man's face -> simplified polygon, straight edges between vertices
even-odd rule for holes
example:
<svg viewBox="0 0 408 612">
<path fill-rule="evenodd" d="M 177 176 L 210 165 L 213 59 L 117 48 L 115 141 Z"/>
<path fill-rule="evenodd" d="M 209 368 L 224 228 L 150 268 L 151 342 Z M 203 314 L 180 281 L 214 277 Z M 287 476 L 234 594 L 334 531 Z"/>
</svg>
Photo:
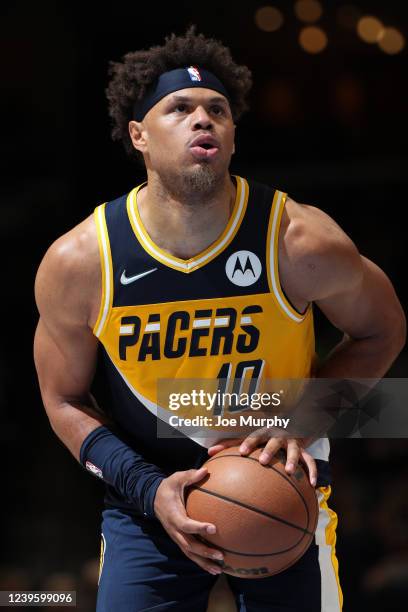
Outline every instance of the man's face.
<svg viewBox="0 0 408 612">
<path fill-rule="evenodd" d="M 229 166 L 231 157 L 234 151 L 234 141 L 235 129 L 229 104 L 226 98 L 213 90 L 202 88 L 187 88 L 167 95 L 148 112 L 142 122 L 130 122 L 130 132 L 134 146 L 143 153 L 147 169 L 157 172 L 160 177 L 174 177 L 175 173 L 191 179 L 207 176 L 217 178 L 224 177 Z"/>
</svg>

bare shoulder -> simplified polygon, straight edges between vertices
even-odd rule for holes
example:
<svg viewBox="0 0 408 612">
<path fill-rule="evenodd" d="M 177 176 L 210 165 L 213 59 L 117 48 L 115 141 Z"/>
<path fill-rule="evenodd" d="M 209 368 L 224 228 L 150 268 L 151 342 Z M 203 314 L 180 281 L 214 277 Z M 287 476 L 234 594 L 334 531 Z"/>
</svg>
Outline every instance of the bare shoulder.
<svg viewBox="0 0 408 612">
<path fill-rule="evenodd" d="M 100 295 L 100 269 L 98 239 L 93 215 L 90 216 L 54 242 L 46 252 L 38 270 L 35 283 L 35 295 L 41 318 L 55 318 L 56 314 L 67 323 L 81 323 L 88 324 L 93 317 L 94 305 Z"/>
<path fill-rule="evenodd" d="M 299 203 L 288 197 L 285 206 L 279 238 L 279 265 L 284 287 L 295 300 L 309 302 L 316 301 L 341 290 L 342 286 L 358 284 L 361 280 L 363 272 L 362 258 L 356 246 L 352 240 L 334 220 L 322 210 L 314 206 Z"/>
<path fill-rule="evenodd" d="M 286 229 L 286 240 L 290 240 L 292 248 L 301 247 L 302 251 L 306 249 L 317 251 L 326 251 L 328 247 L 336 246 L 344 248 L 352 248 L 354 244 L 350 238 L 335 221 L 335 220 L 322 210 L 312 205 L 300 204 L 291 198 L 287 198 L 282 223 L 282 229 Z"/>
</svg>

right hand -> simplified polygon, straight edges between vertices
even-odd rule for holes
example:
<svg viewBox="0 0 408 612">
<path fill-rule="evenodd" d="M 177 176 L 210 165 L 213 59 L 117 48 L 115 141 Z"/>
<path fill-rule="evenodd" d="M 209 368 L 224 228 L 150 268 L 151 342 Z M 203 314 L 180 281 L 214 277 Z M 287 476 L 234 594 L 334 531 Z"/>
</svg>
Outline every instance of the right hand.
<svg viewBox="0 0 408 612">
<path fill-rule="evenodd" d="M 203 467 L 197 470 L 193 469 L 186 471 L 176 472 L 162 481 L 157 490 L 154 502 L 154 512 L 169 535 L 180 548 L 186 556 L 196 563 L 203 569 L 213 575 L 219 575 L 222 571 L 218 564 L 210 562 L 210 559 L 223 560 L 223 555 L 221 551 L 211 548 L 198 540 L 193 534 L 198 534 L 205 538 L 216 533 L 216 528 L 214 524 L 201 522 L 191 519 L 187 515 L 184 503 L 184 492 L 185 488 L 202 480 L 208 472 L 207 468 Z"/>
</svg>

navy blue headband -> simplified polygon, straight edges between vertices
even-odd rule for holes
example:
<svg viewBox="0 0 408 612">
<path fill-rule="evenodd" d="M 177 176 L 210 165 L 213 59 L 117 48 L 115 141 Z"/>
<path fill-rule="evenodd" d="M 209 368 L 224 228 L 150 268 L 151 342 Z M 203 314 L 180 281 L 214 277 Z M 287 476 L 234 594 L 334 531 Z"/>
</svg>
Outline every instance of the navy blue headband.
<svg viewBox="0 0 408 612">
<path fill-rule="evenodd" d="M 229 99 L 227 91 L 219 79 L 212 73 L 204 69 L 191 66 L 190 67 L 176 69 L 163 73 L 152 86 L 149 87 L 143 98 L 135 103 L 133 116 L 136 121 L 142 121 L 147 112 L 165 96 L 178 90 L 195 87 L 207 88 L 216 91 Z"/>
</svg>

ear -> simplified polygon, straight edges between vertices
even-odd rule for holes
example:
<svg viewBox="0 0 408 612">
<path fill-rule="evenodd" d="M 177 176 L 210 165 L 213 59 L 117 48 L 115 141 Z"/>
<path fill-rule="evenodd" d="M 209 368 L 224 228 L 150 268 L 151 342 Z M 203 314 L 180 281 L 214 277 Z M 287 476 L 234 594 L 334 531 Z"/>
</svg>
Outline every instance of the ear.
<svg viewBox="0 0 408 612">
<path fill-rule="evenodd" d="M 143 122 L 139 122 L 131 120 L 128 125 L 130 138 L 135 149 L 141 152 L 142 154 L 146 152 L 147 148 L 147 143 L 146 132 L 143 125 Z"/>
</svg>

